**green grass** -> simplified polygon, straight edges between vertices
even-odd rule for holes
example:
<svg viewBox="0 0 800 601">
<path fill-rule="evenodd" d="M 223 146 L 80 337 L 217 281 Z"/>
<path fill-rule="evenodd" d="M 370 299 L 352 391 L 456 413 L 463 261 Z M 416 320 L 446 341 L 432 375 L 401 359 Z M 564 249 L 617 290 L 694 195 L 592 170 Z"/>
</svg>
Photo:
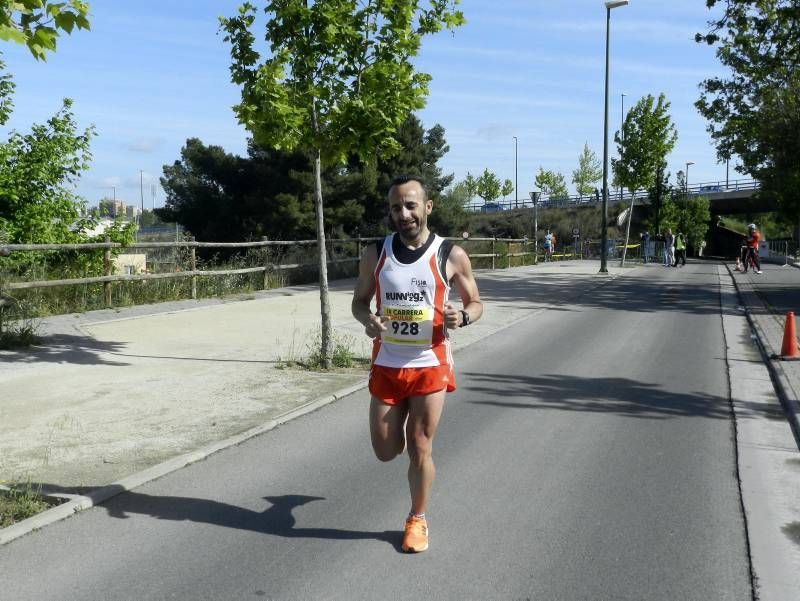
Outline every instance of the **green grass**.
<svg viewBox="0 0 800 601">
<path fill-rule="evenodd" d="M 321 329 L 316 328 L 301 338 L 309 340 L 303 352 L 296 350 L 294 343 L 296 337 L 294 332 L 292 336 L 292 342 L 286 356 L 279 358 L 277 369 L 297 368 L 312 371 L 325 371 L 323 359 L 321 352 Z M 351 335 L 339 333 L 334 331 L 330 342 L 332 350 L 332 369 L 342 369 L 365 368 L 369 367 L 370 362 L 369 358 L 357 356 L 354 350 L 355 340 Z"/>
<path fill-rule="evenodd" d="M 37 331 L 38 327 L 37 321 L 31 317 L 31 307 L 26 303 L 15 302 L 11 307 L 0 307 L 0 350 L 6 350 L 30 346 L 37 343 L 38 339 Z"/>
<path fill-rule="evenodd" d="M 43 498 L 38 491 L 34 490 L 32 485 L 29 483 L 21 488 L 11 488 L 7 490 L 0 490 L 0 528 L 4 528 L 42 512 L 53 506 L 53 503 Z"/>
</svg>

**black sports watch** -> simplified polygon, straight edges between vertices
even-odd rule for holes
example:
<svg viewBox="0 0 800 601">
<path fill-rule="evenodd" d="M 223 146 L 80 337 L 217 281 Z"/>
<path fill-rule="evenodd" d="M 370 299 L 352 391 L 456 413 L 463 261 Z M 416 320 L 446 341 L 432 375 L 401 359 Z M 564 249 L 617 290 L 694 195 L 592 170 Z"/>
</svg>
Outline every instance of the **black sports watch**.
<svg viewBox="0 0 800 601">
<path fill-rule="evenodd" d="M 462 309 L 460 312 L 462 316 L 462 323 L 457 327 L 464 327 L 469 325 L 470 323 L 470 317 L 468 313 L 464 310 Z"/>
</svg>

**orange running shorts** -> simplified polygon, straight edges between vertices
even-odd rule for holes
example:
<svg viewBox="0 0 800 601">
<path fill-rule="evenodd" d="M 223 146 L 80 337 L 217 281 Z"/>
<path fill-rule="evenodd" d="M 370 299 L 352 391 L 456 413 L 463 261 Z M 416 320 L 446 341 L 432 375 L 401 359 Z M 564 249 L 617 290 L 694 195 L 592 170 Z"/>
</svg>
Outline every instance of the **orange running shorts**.
<svg viewBox="0 0 800 601">
<path fill-rule="evenodd" d="M 456 388 L 455 375 L 451 365 L 446 365 L 418 368 L 393 368 L 373 364 L 370 372 L 369 383 L 369 389 L 371 394 L 385 403 L 391 405 L 396 405 L 412 396 L 423 396 L 445 390 L 452 393 Z"/>
</svg>

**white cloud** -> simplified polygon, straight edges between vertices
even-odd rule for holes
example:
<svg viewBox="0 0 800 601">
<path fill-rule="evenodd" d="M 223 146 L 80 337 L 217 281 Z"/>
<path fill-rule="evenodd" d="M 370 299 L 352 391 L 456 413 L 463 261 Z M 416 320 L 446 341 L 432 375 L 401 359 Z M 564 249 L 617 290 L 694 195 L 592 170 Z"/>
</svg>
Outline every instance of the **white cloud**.
<svg viewBox="0 0 800 601">
<path fill-rule="evenodd" d="M 148 154 L 153 152 L 159 148 L 163 144 L 163 139 L 156 137 L 151 138 L 141 138 L 128 142 L 125 146 L 126 149 L 132 152 L 143 153 Z"/>
</svg>

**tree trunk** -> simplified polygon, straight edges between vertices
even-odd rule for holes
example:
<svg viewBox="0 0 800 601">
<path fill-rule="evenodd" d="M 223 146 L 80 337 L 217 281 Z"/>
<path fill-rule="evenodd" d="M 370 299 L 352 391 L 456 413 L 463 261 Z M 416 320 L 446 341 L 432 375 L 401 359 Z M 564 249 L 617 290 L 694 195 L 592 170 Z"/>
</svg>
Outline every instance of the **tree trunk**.
<svg viewBox="0 0 800 601">
<path fill-rule="evenodd" d="M 324 227 L 323 200 L 321 185 L 321 152 L 317 148 L 314 158 L 315 204 L 319 266 L 319 279 L 321 310 L 321 344 L 320 353 L 323 369 L 330 369 L 332 361 L 331 344 L 332 332 L 330 310 L 329 291 L 327 273 L 327 258 Z"/>
<path fill-rule="evenodd" d="M 632 192 L 632 197 L 629 212 L 628 220 L 626 229 L 626 233 L 625 242 L 623 248 L 621 262 L 620 266 L 624 268 L 627 248 L 629 241 L 630 227 L 634 208 L 635 200 L 635 192 L 636 191 Z"/>
</svg>

